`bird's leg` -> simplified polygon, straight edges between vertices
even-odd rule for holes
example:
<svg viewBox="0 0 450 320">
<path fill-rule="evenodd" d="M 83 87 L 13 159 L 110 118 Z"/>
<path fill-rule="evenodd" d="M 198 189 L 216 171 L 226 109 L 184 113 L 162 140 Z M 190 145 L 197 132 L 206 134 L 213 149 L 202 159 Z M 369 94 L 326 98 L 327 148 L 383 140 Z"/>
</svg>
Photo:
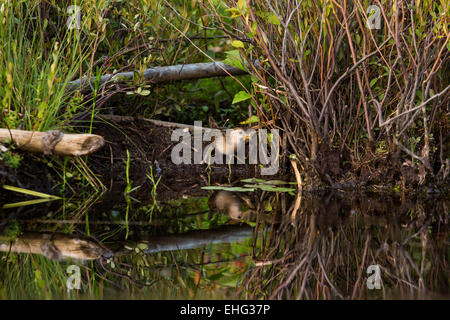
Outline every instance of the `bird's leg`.
<svg viewBox="0 0 450 320">
<path fill-rule="evenodd" d="M 213 150 L 210 150 L 208 154 L 207 168 L 208 176 L 211 172 L 211 151 Z"/>
<path fill-rule="evenodd" d="M 205 152 L 206 156 L 203 160 L 204 164 L 206 162 L 207 164 L 206 171 L 208 175 L 208 182 L 210 182 L 211 166 L 211 155 L 213 148 L 210 146 L 208 146 L 206 151 Z"/>
</svg>

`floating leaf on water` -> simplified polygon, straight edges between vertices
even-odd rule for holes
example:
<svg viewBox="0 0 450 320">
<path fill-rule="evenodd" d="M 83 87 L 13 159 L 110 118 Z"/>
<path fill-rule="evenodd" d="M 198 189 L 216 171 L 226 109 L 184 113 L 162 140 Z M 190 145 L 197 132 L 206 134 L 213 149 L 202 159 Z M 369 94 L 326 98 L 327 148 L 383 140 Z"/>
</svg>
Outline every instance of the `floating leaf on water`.
<svg viewBox="0 0 450 320">
<path fill-rule="evenodd" d="M 270 181 L 266 181 L 265 183 L 271 185 L 287 184 L 290 182 L 279 180 L 268 180 Z"/>
<path fill-rule="evenodd" d="M 260 184 L 256 184 L 258 185 L 244 185 L 244 187 L 258 189 L 260 189 L 264 191 L 275 192 L 292 192 L 296 190 L 292 188 L 281 187 L 278 187 L 270 185 Z"/>
<path fill-rule="evenodd" d="M 245 179 L 241 180 L 241 182 L 248 183 L 254 183 L 270 185 L 290 184 L 297 184 L 297 182 L 291 182 L 280 180 L 266 180 L 254 178 L 248 178 L 250 179 Z"/>
<path fill-rule="evenodd" d="M 248 183 L 263 183 L 266 181 L 262 179 L 252 178 L 248 178 L 250 179 L 245 179 L 241 180 L 241 182 Z"/>
<path fill-rule="evenodd" d="M 272 191 L 281 192 L 293 192 L 297 189 L 282 187 L 277 187 L 272 189 L 274 190 Z"/>
<path fill-rule="evenodd" d="M 261 184 L 254 184 L 250 185 L 247 184 L 243 186 L 249 188 L 259 189 L 267 191 L 270 191 L 265 189 L 272 189 L 273 187 L 267 185 Z"/>
<path fill-rule="evenodd" d="M 254 189 L 259 189 L 264 191 L 275 192 L 292 192 L 296 189 L 276 186 L 282 184 L 295 184 L 295 182 L 292 183 L 280 180 L 269 180 L 267 181 L 262 179 L 252 178 L 244 179 L 240 182 L 249 183 L 253 184 L 247 184 L 242 187 L 236 187 L 216 186 L 212 186 L 202 187 L 202 189 L 209 190 L 221 190 L 233 192 L 251 192 L 256 190 Z"/>
<path fill-rule="evenodd" d="M 255 190 L 252 188 L 234 187 L 218 186 L 204 186 L 206 187 L 202 187 L 202 189 L 207 190 L 220 190 L 234 192 L 252 192 Z"/>
</svg>

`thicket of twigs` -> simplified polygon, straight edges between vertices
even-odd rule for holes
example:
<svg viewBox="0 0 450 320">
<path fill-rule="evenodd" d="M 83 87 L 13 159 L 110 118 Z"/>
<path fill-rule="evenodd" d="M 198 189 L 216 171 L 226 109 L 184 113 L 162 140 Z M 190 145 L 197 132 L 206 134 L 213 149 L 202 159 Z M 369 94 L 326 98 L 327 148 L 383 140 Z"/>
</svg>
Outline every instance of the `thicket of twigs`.
<svg viewBox="0 0 450 320">
<path fill-rule="evenodd" d="M 374 169 L 376 163 L 393 164 L 398 168 L 403 163 L 420 171 L 419 182 L 424 183 L 426 177 L 438 177 L 442 180 L 448 173 L 448 117 L 449 93 L 448 60 L 450 47 L 448 26 L 449 18 L 448 2 L 444 1 L 367 1 L 337 1 L 269 0 L 252 1 L 227 1 L 229 17 L 218 15 L 218 5 L 206 5 L 211 17 L 233 40 L 254 79 L 253 104 L 262 123 L 270 127 L 280 127 L 287 137 L 287 149 L 297 156 L 307 175 L 325 181 L 350 169 L 360 170 L 364 165 Z M 370 27 L 379 16 L 380 29 Z M 368 11 L 369 5 L 376 5 L 380 11 Z"/>
</svg>

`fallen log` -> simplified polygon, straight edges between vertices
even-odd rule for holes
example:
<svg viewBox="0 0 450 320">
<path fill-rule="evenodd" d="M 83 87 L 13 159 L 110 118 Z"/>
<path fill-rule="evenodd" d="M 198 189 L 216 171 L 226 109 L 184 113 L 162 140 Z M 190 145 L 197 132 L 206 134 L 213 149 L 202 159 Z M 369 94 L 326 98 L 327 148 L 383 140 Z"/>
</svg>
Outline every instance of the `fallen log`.
<svg viewBox="0 0 450 320">
<path fill-rule="evenodd" d="M 230 76 L 234 76 L 248 74 L 246 71 L 232 66 L 227 65 L 221 62 L 212 62 L 210 63 L 199 63 L 189 64 L 158 67 L 155 67 L 144 70 L 143 77 L 150 82 L 156 84 L 174 81 L 189 80 L 204 78 Z M 131 72 L 123 72 L 115 74 L 107 74 L 100 77 L 100 84 L 110 81 L 114 81 L 124 79 L 133 79 L 136 74 L 140 75 L 140 72 L 129 71 Z M 76 89 L 88 83 L 88 77 L 81 77 L 83 78 L 68 82 L 67 89 Z"/>
<path fill-rule="evenodd" d="M 45 132 L 18 130 L 0 129 L 0 143 L 7 143 L 11 142 L 18 148 L 25 151 L 66 156 L 74 156 L 76 157 L 90 154 L 96 151 L 104 145 L 104 140 L 102 136 L 91 134 L 64 134 L 57 130 L 53 130 Z"/>
<path fill-rule="evenodd" d="M 48 234 L 28 232 L 11 241 L 0 236 L 0 252 L 28 253 L 29 254 L 41 254 L 52 260 L 59 261 L 69 258 L 84 261 L 94 260 L 99 258 L 107 251 L 93 241 L 65 234 Z"/>
<path fill-rule="evenodd" d="M 190 125 L 178 123 L 164 121 L 146 118 L 140 116 L 134 117 L 136 116 L 131 116 L 111 115 L 103 114 L 101 115 L 97 115 L 95 121 L 102 120 L 118 122 L 129 122 L 139 120 L 145 121 L 154 124 L 155 126 L 159 126 L 171 128 L 180 128 L 185 129 L 194 130 L 195 126 L 194 125 Z M 202 130 L 212 130 L 209 128 L 205 127 L 201 127 Z"/>
</svg>

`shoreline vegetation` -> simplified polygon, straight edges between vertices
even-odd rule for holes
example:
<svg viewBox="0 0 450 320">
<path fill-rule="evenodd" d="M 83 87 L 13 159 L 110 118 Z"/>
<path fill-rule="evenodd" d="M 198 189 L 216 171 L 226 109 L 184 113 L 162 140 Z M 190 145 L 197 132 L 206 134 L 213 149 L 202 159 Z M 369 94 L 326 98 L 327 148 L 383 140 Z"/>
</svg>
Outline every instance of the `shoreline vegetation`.
<svg viewBox="0 0 450 320">
<path fill-rule="evenodd" d="M 94 0 L 0 0 L 0 299 L 283 299 L 448 299 L 450 291 L 449 259 L 450 103 L 450 9 L 448 0 L 387 1 L 383 0 Z M 171 141 L 172 131 L 189 136 L 195 122 L 201 121 L 202 127 L 231 132 L 240 137 L 252 130 L 265 129 L 268 150 L 280 132 L 280 159 L 278 175 L 262 176 L 260 164 L 174 164 L 170 152 L 186 141 Z M 214 140 L 225 152 L 239 148 L 230 137 L 228 141 Z M 199 155 L 211 141 L 191 145 Z M 369 277 L 378 288 L 369 288 Z"/>
<path fill-rule="evenodd" d="M 302 1 L 174 1 L 130 1 L 125 4 L 119 1 L 78 1 L 79 17 L 66 12 L 70 2 L 1 1 L 0 14 L 0 99 L 2 107 L 0 126 L 4 130 L 27 130 L 33 132 L 59 130 L 68 135 L 72 133 L 96 134 L 101 115 L 149 119 L 190 125 L 199 119 L 215 128 L 230 128 L 244 126 L 267 129 L 279 129 L 282 135 L 280 154 L 281 174 L 289 176 L 306 188 L 358 189 L 423 190 L 428 193 L 447 192 L 450 172 L 449 89 L 449 9 L 446 1 L 419 1 L 412 7 L 410 3 L 378 1 L 378 17 L 370 16 L 365 1 L 324 2 Z M 0 151 L 0 184 L 20 182 L 25 188 L 39 188 L 27 176 L 37 176 L 43 163 L 51 168 L 48 184 L 54 183 L 52 192 L 61 193 L 88 188 L 99 191 L 112 178 L 101 174 L 104 170 L 93 157 L 80 159 L 29 155 L 4 142 Z M 105 150 L 128 139 L 130 126 L 139 131 L 138 120 L 122 121 L 103 121 L 111 127 L 100 126 L 105 142 Z M 159 137 L 144 137 L 150 133 L 141 130 L 127 150 L 114 148 L 114 159 L 139 158 L 146 143 L 159 144 Z M 208 76 L 229 75 L 225 78 L 198 79 L 193 63 L 199 63 Z M 159 160 L 157 154 L 144 150 L 151 163 Z M 77 79 L 89 79 L 82 87 L 76 88 Z M 381 20 L 375 29 L 369 25 L 375 17 Z M 213 74 L 206 69 L 216 62 Z M 70 26 L 66 22 L 80 18 Z"/>
</svg>

